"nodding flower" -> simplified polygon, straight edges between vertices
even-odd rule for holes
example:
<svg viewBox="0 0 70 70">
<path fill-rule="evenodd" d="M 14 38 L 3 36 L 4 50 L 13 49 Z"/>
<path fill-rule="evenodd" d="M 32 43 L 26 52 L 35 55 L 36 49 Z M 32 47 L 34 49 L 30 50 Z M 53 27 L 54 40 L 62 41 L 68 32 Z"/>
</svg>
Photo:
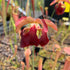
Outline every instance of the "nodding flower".
<svg viewBox="0 0 70 70">
<path fill-rule="evenodd" d="M 55 5 L 55 11 L 57 15 L 60 15 L 64 14 L 65 6 L 66 5 L 61 2 L 59 2 L 59 3 Z"/>
<path fill-rule="evenodd" d="M 22 48 L 27 47 L 30 45 L 33 45 L 38 46 L 39 45 L 43 46 L 47 44 L 49 41 L 48 36 L 47 38 L 48 26 L 49 26 L 53 28 L 53 29 L 57 31 L 57 26 L 51 21 L 47 19 L 33 18 L 29 16 L 27 17 L 28 16 L 24 16 L 18 19 L 17 20 L 16 22 L 15 20 L 16 32 L 19 33 L 20 29 L 21 31 L 21 35 L 20 33 L 21 37 L 21 42 L 20 43 L 21 47 L 24 47 Z M 28 24 L 30 25 L 26 26 L 22 31 L 21 28 L 25 25 L 26 25 Z M 13 16 L 14 20 L 16 19 L 14 18 Z M 15 17 L 15 14 L 14 15 Z"/>
</svg>

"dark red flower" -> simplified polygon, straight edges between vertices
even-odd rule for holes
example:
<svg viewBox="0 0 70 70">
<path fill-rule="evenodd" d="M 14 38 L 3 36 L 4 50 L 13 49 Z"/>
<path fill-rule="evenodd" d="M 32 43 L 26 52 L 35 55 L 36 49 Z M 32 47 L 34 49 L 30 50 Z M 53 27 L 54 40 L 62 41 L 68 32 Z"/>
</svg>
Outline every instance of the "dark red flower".
<svg viewBox="0 0 70 70">
<path fill-rule="evenodd" d="M 25 30 L 22 30 L 21 35 L 21 44 L 20 42 L 21 46 L 21 47 L 25 47 L 31 45 L 35 45 L 36 46 L 41 45 L 42 46 L 46 45 L 49 41 L 48 36 L 47 38 L 47 33 L 42 29 L 41 29 L 42 33 L 41 37 L 39 39 L 37 35 L 37 30 L 38 30 L 40 29 L 40 28 L 38 29 L 36 27 L 34 24 L 29 30 L 29 32 L 25 33 L 26 28 Z"/>
<path fill-rule="evenodd" d="M 65 9 L 65 5 L 63 3 L 59 3 L 55 5 L 55 11 L 57 15 L 62 15 L 63 14 Z"/>
<path fill-rule="evenodd" d="M 47 37 L 48 28 L 47 25 L 53 28 L 52 28 L 57 31 L 57 26 L 53 22 L 47 19 L 39 19 L 38 17 L 37 19 L 31 17 L 21 17 L 19 20 L 17 19 L 17 21 L 15 21 L 15 25 L 16 25 L 16 32 L 19 32 L 23 26 L 30 23 L 30 26 L 25 27 L 21 32 L 21 42 L 20 42 L 21 47 L 28 47 L 29 45 L 35 45 L 35 46 L 41 45 L 42 46 L 46 45 L 49 41 L 48 37 Z M 14 20 L 15 20 L 15 19 Z M 40 25 L 39 25 L 40 24 Z"/>
</svg>

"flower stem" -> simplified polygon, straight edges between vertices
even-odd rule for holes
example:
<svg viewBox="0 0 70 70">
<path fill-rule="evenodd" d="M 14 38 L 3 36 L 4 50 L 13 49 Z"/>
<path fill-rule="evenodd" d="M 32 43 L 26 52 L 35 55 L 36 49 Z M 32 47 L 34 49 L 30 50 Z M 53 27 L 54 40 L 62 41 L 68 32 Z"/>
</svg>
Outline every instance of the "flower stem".
<svg viewBox="0 0 70 70">
<path fill-rule="evenodd" d="M 33 60 L 33 70 L 34 70 L 34 50 L 35 46 L 33 46 L 32 58 Z"/>
<path fill-rule="evenodd" d="M 59 48 L 56 52 L 56 55 L 54 63 L 52 69 L 53 70 L 55 69 L 57 62 L 58 59 L 61 53 L 60 49 Z"/>
<path fill-rule="evenodd" d="M 54 9 L 51 15 L 52 18 L 55 12 L 55 9 Z"/>
<path fill-rule="evenodd" d="M 5 35 L 6 37 L 7 33 L 6 28 L 7 30 L 6 21 L 6 17 L 5 6 L 5 0 L 2 0 L 2 14 L 3 22 L 3 26 Z"/>
</svg>

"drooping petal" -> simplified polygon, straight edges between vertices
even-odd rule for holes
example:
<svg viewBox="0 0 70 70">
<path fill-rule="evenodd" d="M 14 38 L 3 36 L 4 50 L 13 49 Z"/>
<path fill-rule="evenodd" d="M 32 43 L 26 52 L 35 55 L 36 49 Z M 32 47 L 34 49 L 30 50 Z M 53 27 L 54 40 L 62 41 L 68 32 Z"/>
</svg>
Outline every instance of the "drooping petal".
<svg viewBox="0 0 70 70">
<path fill-rule="evenodd" d="M 22 17 L 16 21 L 15 25 L 16 25 L 17 28 L 20 24 L 21 25 L 20 23 L 22 23 L 22 21 L 26 18 L 28 17 L 24 16 Z"/>
<path fill-rule="evenodd" d="M 51 21 L 47 19 L 44 19 L 47 25 L 54 29 L 54 30 L 58 31 L 57 26 Z"/>
<path fill-rule="evenodd" d="M 47 34 L 43 29 L 42 31 L 42 35 L 39 40 L 39 44 L 42 46 L 46 45 L 49 41 L 48 36 L 47 38 Z"/>
<path fill-rule="evenodd" d="M 17 20 L 15 24 L 17 29 L 16 28 L 16 32 L 17 32 L 25 25 L 29 23 L 33 23 L 34 21 L 35 20 L 31 17 L 21 17 L 18 21 Z"/>
<path fill-rule="evenodd" d="M 70 47 L 64 47 L 64 52 L 70 55 Z"/>
<path fill-rule="evenodd" d="M 21 33 L 21 38 L 20 47 L 25 48 L 23 47 L 27 47 L 31 44 L 29 43 L 30 41 L 29 33 L 28 33 L 24 35 L 22 30 Z"/>
<path fill-rule="evenodd" d="M 57 0 L 55 0 L 51 2 L 50 5 L 51 6 L 59 1 Z"/>
<path fill-rule="evenodd" d="M 46 33 L 48 30 L 47 24 L 40 19 L 39 18 L 35 19 L 31 17 L 23 17 L 19 19 L 15 24 L 17 29 L 16 28 L 17 33 L 21 28 L 22 27 L 27 24 L 30 23 L 34 23 L 41 24 L 45 31 Z"/>
<path fill-rule="evenodd" d="M 39 44 L 39 40 L 36 34 L 37 30 L 35 26 L 31 27 L 29 34 L 30 34 L 30 45 L 33 45 L 38 46 Z"/>
<path fill-rule="evenodd" d="M 36 34 L 37 29 L 35 28 L 37 27 L 33 26 L 29 29 L 31 30 L 25 34 L 22 30 L 21 35 L 21 44 L 20 42 L 21 46 L 22 47 L 26 47 L 30 45 L 33 45 L 38 46 L 39 44 L 39 40 Z"/>
</svg>

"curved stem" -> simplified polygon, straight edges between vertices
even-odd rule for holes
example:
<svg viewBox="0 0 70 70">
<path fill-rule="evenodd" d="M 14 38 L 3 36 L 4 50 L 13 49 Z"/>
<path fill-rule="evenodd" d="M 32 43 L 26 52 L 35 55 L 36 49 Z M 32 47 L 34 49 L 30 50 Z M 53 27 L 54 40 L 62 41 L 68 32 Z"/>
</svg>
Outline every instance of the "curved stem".
<svg viewBox="0 0 70 70">
<path fill-rule="evenodd" d="M 59 51 L 58 49 L 56 52 L 56 55 L 54 63 L 52 69 L 53 70 L 55 69 L 58 59 L 61 53 L 60 49 Z"/>
<path fill-rule="evenodd" d="M 3 21 L 3 25 L 5 36 L 7 35 L 7 31 L 5 30 L 7 29 L 6 22 L 6 14 L 5 10 L 6 12 L 5 7 L 5 0 L 2 0 L 2 15 Z"/>
<path fill-rule="evenodd" d="M 55 9 L 54 9 L 51 15 L 52 18 L 55 12 Z"/>
<path fill-rule="evenodd" d="M 62 45 L 64 41 L 69 35 L 69 34 L 68 32 L 64 38 L 63 38 L 61 42 L 62 42 Z"/>
<path fill-rule="evenodd" d="M 33 70 L 34 70 L 34 50 L 35 46 L 33 46 L 32 58 L 33 60 Z"/>
</svg>

